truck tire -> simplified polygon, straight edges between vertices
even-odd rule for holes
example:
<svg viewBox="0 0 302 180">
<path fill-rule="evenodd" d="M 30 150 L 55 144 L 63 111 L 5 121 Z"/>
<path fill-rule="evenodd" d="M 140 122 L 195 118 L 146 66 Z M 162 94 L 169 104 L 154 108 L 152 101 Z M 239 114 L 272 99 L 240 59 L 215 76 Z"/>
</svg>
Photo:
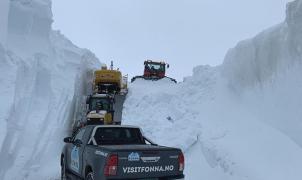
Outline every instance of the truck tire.
<svg viewBox="0 0 302 180">
<path fill-rule="evenodd" d="M 89 172 L 86 176 L 85 180 L 94 180 L 94 173 L 93 172 Z"/>
<path fill-rule="evenodd" d="M 69 180 L 68 175 L 67 177 L 66 165 L 64 157 L 62 157 L 61 162 L 61 180 Z"/>
</svg>

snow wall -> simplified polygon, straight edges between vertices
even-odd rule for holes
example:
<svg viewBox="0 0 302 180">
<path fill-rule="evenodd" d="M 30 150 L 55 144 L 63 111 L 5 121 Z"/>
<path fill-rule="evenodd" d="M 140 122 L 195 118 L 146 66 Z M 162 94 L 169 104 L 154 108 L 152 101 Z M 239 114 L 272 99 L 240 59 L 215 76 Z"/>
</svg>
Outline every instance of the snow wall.
<svg viewBox="0 0 302 180">
<path fill-rule="evenodd" d="M 19 180 L 23 179 L 38 180 L 43 179 L 48 180 L 60 177 L 60 171 L 59 162 L 61 150 L 63 146 L 62 138 L 67 134 L 73 120 L 77 113 L 77 109 L 76 102 L 86 94 L 85 89 L 88 77 L 93 69 L 100 66 L 100 64 L 96 57 L 90 51 L 76 47 L 60 33 L 51 29 L 52 20 L 51 3 L 49 0 L 11 0 L 8 7 L 2 6 L 3 1 L 1 0 L 1 17 L 3 12 L 8 12 L 8 22 L 6 26 L 5 21 L 1 21 L 0 27 L 7 27 L 7 47 L 0 46 L 0 92 L 1 96 L 0 107 L 0 180 Z"/>
<path fill-rule="evenodd" d="M 226 56 L 223 65 L 223 74 L 228 78 L 230 86 L 234 88 L 245 87 L 249 87 L 261 84 L 272 78 L 278 72 L 283 71 L 292 66 L 297 62 L 301 63 L 302 53 L 302 5 L 300 0 L 297 0 L 287 4 L 286 21 L 267 30 L 261 33 L 257 36 L 255 38 L 240 42 L 237 46 L 229 51 Z"/>
<path fill-rule="evenodd" d="M 0 31 L 0 44 L 5 45 L 6 43 L 7 27 L 8 20 L 9 0 L 1 0 L 0 3 L 0 22 L 1 26 Z"/>
<path fill-rule="evenodd" d="M 227 53 L 225 60 L 222 66 L 222 75 L 228 80 L 228 87 L 238 94 L 243 96 L 244 101 L 249 103 L 250 109 L 254 109 L 253 113 L 258 115 L 259 118 L 285 133 L 302 147 L 302 133 L 300 133 L 302 126 L 302 113 L 301 109 L 302 93 L 302 82 L 301 78 L 302 72 L 302 0 L 297 0 L 287 4 L 286 18 L 284 22 L 269 29 L 261 33 L 254 38 L 241 42 Z"/>
<path fill-rule="evenodd" d="M 202 66 L 194 68 L 192 77 L 185 78 L 183 82 L 176 85 L 166 80 L 156 82 L 142 81 L 136 81 L 131 85 L 123 114 L 125 124 L 140 125 L 144 130 L 145 134 L 159 144 L 181 147 L 186 153 L 186 179 L 193 180 L 205 179 L 218 180 L 282 180 L 286 179 L 297 180 L 302 179 L 302 173 L 300 169 L 302 165 L 302 136 L 301 132 L 302 126 L 302 73 L 301 56 L 302 38 L 301 34 L 302 10 L 302 0 L 298 0 L 288 3 L 285 21 L 261 33 L 255 37 L 241 42 L 235 47 L 229 50 L 222 65 L 216 67 Z"/>
</svg>

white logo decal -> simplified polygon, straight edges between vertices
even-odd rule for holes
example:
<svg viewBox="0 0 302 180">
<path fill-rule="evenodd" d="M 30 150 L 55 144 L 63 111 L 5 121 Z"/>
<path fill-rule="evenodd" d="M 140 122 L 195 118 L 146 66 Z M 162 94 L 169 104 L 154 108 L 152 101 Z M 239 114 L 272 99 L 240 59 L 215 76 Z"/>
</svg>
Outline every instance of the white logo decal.
<svg viewBox="0 0 302 180">
<path fill-rule="evenodd" d="M 140 159 L 140 155 L 138 153 L 132 152 L 133 153 L 129 154 L 128 159 L 128 161 L 139 161 Z"/>
<path fill-rule="evenodd" d="M 140 173 L 148 173 L 161 172 L 165 172 L 174 171 L 174 169 L 175 169 L 173 165 L 170 165 L 166 166 L 159 166 L 143 167 L 123 167 L 123 172 L 127 174 Z"/>
<path fill-rule="evenodd" d="M 73 170 L 77 172 L 79 172 L 79 151 L 78 147 L 74 146 L 71 153 L 71 165 L 70 165 L 72 170 Z"/>
</svg>

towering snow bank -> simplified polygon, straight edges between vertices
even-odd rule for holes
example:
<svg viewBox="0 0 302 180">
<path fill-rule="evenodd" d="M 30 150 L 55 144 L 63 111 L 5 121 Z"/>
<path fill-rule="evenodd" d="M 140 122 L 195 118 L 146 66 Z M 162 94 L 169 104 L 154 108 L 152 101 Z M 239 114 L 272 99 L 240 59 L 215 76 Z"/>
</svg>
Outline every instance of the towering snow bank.
<svg viewBox="0 0 302 180">
<path fill-rule="evenodd" d="M 259 119 L 272 125 L 277 128 L 297 142 L 302 147 L 302 134 L 299 132 L 302 126 L 301 116 L 302 112 L 301 108 L 302 92 L 301 87 L 302 57 L 302 0 L 297 0 L 289 3 L 288 2 L 285 22 L 281 24 L 263 32 L 254 38 L 241 42 L 234 48 L 230 50 L 226 56 L 223 66 L 223 74 L 228 80 L 229 87 L 241 93 L 244 101 L 250 103 L 250 107 L 254 112 L 259 114 Z M 256 91 L 249 88 L 256 88 Z"/>
<path fill-rule="evenodd" d="M 53 31 L 51 28 L 52 18 L 50 0 L 10 0 L 8 21 L 7 48 L 3 48 L 0 44 L 0 94 L 1 98 L 0 109 L 0 179 L 7 180 L 18 179 L 49 179 L 59 177 L 60 169 L 58 161 L 63 143 L 61 142 L 74 118 L 76 109 L 75 103 L 85 92 L 83 81 L 92 69 L 100 65 L 99 62 L 93 54 L 87 50 L 80 49 L 74 45 L 62 35 L 58 32 Z"/>
<path fill-rule="evenodd" d="M 1 24 L 0 33 L 0 44 L 6 44 L 7 29 L 7 25 L 8 21 L 9 0 L 1 0 L 0 3 L 0 26 Z"/>
<path fill-rule="evenodd" d="M 245 103 L 247 108 L 255 114 L 256 114 L 258 119 L 269 124 L 278 129 L 291 138 L 298 144 L 302 147 L 302 135 L 301 131 L 302 127 L 302 108 L 302 78 L 301 80 L 302 72 L 302 63 L 295 63 L 294 67 L 290 67 L 287 71 L 277 75 L 275 75 L 274 80 L 270 81 L 265 84 L 260 88 L 259 87 L 255 89 L 246 91 L 243 94 L 241 101 Z"/>
<path fill-rule="evenodd" d="M 159 144 L 163 145 L 180 147 L 185 151 L 186 163 L 186 175 L 188 180 L 203 179 L 222 180 L 220 179 L 240 180 L 244 179 L 255 180 L 264 180 L 271 179 L 280 180 L 287 179 L 297 180 L 302 177 L 302 173 L 299 168 L 302 164 L 302 149 L 292 140 L 285 134 L 267 124 L 262 122 L 262 118 L 248 108 L 248 103 L 244 104 L 227 88 L 225 80 L 219 74 L 219 68 L 199 67 L 195 69 L 194 76 L 187 79 L 184 83 L 177 85 L 173 83 L 165 81 L 152 82 L 144 81 L 137 81 L 130 85 L 130 91 L 126 102 L 123 116 L 124 120 L 124 124 L 138 125 L 143 128 L 145 134 Z"/>
<path fill-rule="evenodd" d="M 15 51 L 19 54 L 23 56 L 32 54 L 36 52 L 40 52 L 47 53 L 50 49 L 51 44 L 50 43 L 49 35 L 51 31 L 52 18 L 51 5 L 50 0 L 15 0 L 10 2 L 10 6 L 8 20 L 8 30 L 7 28 L 8 35 L 7 40 L 8 48 Z"/>
<path fill-rule="evenodd" d="M 294 62 L 301 61 L 302 53 L 302 9 L 301 0 L 298 0 L 288 3 L 286 17 L 286 21 L 270 29 L 263 32 L 254 38 L 240 42 L 237 46 L 229 51 L 226 56 L 223 66 L 223 73 L 229 80 L 231 87 L 236 89 L 239 88 L 250 87 L 259 84 L 261 84 L 273 77 L 275 73 L 284 71 L 287 67 L 292 66 Z"/>
<path fill-rule="evenodd" d="M 282 180 L 286 179 L 297 180 L 302 179 L 302 173 L 300 169 L 302 165 L 302 137 L 301 133 L 302 123 L 302 84 L 301 45 L 302 0 L 298 0 L 288 4 L 286 21 L 270 29 L 263 32 L 254 38 L 241 42 L 227 53 L 224 63 L 218 67 L 200 66 L 195 68 L 192 77 L 185 78 L 184 82 L 177 85 L 162 81 L 155 82 L 143 81 L 136 81 L 130 85 L 130 92 L 125 104 L 125 108 L 123 116 L 125 124 L 132 124 L 139 125 L 145 130 L 145 134 L 160 144 L 180 147 L 186 152 L 185 156 L 187 160 L 186 173 L 188 180 L 205 179 L 219 180 L 223 179 L 240 180 Z"/>
</svg>

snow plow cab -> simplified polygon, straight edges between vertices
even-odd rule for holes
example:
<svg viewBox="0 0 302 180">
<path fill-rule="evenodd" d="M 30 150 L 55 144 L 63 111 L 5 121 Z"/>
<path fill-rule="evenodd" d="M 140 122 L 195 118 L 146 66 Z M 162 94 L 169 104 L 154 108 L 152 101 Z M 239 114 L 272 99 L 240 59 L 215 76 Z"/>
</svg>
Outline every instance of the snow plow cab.
<svg viewBox="0 0 302 180">
<path fill-rule="evenodd" d="M 113 96 L 106 94 L 94 94 L 96 95 L 89 96 L 86 101 L 86 108 L 87 112 L 86 121 L 86 125 L 103 125 L 114 124 L 114 98 Z"/>
<path fill-rule="evenodd" d="M 105 64 L 100 70 L 96 70 L 94 73 L 94 77 L 93 86 L 94 93 L 105 94 L 126 94 L 127 92 L 127 76 L 124 76 L 123 78 L 121 71 L 113 69 L 113 62 L 111 65 L 111 69 L 107 69 L 107 67 Z"/>
<path fill-rule="evenodd" d="M 166 69 L 169 68 L 169 64 L 168 64 L 164 62 L 157 62 L 149 60 L 148 60 L 144 62 L 144 67 L 145 65 L 144 71 L 144 75 L 142 76 L 137 76 L 132 78 L 131 82 L 133 82 L 137 79 L 154 80 L 159 80 L 165 78 L 167 78 L 176 83 L 178 82 L 176 80 L 172 78 L 166 77 Z"/>
</svg>

